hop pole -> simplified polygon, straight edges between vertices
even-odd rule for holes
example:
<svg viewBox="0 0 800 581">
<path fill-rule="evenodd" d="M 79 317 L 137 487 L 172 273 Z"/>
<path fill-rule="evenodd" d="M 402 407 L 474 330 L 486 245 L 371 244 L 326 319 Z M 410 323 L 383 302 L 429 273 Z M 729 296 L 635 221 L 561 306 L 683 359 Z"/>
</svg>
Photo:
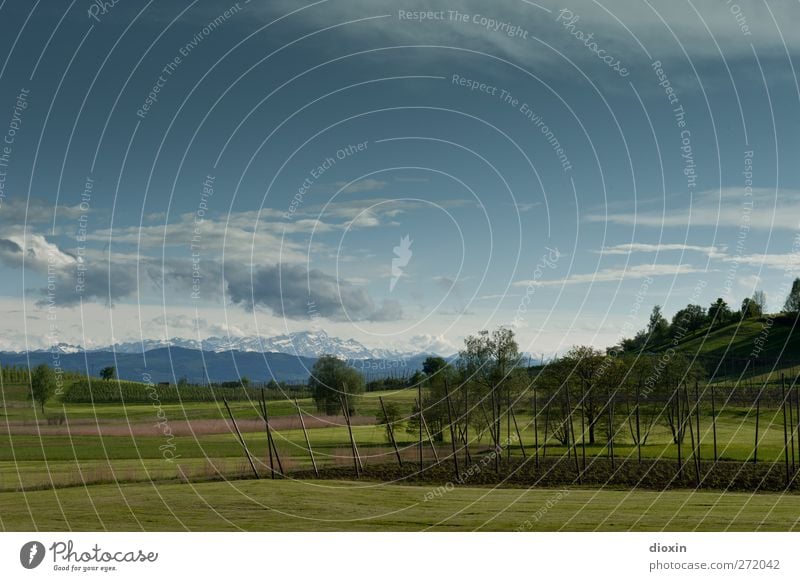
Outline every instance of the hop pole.
<svg viewBox="0 0 800 581">
<path fill-rule="evenodd" d="M 395 438 L 393 428 L 391 424 L 385 408 L 382 396 L 379 396 L 380 405 L 384 415 L 384 418 L 387 424 L 387 430 L 389 434 L 391 442 L 394 448 L 398 462 L 399 466 L 403 467 L 402 466 L 402 461 L 398 447 Z"/>
<path fill-rule="evenodd" d="M 256 468 L 248 449 L 244 440 L 226 400 L 223 397 L 223 402 L 227 410 L 235 429 L 236 433 L 251 467 L 256 479 L 260 479 Z"/>
<path fill-rule="evenodd" d="M 304 434 L 307 445 L 308 450 L 314 471 L 316 476 L 319 477 L 319 472 L 313 452 L 308 433 L 305 425 L 303 416 L 302 411 L 300 407 L 296 398 L 295 399 L 295 404 L 297 408 L 301 424 Z"/>
</svg>

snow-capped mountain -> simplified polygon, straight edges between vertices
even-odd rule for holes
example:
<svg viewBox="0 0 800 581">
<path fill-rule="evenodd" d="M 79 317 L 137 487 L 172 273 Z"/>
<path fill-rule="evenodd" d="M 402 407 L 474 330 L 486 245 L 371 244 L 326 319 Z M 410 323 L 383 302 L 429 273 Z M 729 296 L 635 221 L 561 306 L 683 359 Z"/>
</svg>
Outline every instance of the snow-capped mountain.
<svg viewBox="0 0 800 581">
<path fill-rule="evenodd" d="M 211 337 L 201 340 L 180 338 L 164 339 L 147 339 L 142 342 L 138 341 L 120 343 L 110 346 L 89 349 L 89 351 L 108 351 L 113 350 L 119 353 L 139 353 L 169 346 L 214 352 L 236 351 L 249 352 L 274 352 L 313 358 L 326 354 L 332 354 L 343 359 L 384 359 L 402 356 L 401 352 L 384 349 L 370 349 L 354 339 L 342 339 L 330 336 L 322 332 L 303 331 L 274 337 L 249 336 L 245 337 Z M 63 353 L 81 351 L 79 347 L 64 345 L 59 346 Z"/>
</svg>

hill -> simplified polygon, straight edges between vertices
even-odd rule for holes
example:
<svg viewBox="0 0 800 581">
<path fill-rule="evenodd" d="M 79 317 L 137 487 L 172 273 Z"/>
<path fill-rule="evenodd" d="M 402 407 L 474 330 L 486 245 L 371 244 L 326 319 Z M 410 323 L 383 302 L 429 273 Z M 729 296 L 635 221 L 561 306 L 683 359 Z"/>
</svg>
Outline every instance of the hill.
<svg viewBox="0 0 800 581">
<path fill-rule="evenodd" d="M 655 353 L 663 353 L 672 348 L 692 358 L 696 358 L 705 365 L 710 374 L 720 377 L 738 375 L 746 369 L 753 373 L 764 373 L 772 369 L 787 372 L 791 369 L 800 366 L 800 329 L 796 316 L 781 314 L 736 320 L 724 325 L 705 327 L 683 337 L 678 341 L 671 340 L 652 349 Z"/>
</svg>

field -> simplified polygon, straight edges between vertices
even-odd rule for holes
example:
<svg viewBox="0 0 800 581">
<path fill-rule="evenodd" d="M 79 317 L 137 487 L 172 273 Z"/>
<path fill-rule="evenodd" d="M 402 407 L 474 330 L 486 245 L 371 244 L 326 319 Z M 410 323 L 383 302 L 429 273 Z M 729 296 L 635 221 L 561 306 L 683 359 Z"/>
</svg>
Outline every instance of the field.
<svg viewBox="0 0 800 581">
<path fill-rule="evenodd" d="M 24 385 L 4 384 L 0 412 L 0 527 L 5 530 L 425 530 L 794 530 L 798 525 L 800 498 L 794 487 L 788 492 L 727 492 L 712 485 L 695 491 L 688 462 L 686 479 L 659 490 L 635 479 L 631 490 L 589 479 L 580 484 L 568 475 L 531 488 L 536 479 L 519 476 L 498 487 L 491 481 L 478 479 L 453 487 L 449 485 L 451 444 L 448 433 L 435 447 L 443 465 L 426 471 L 426 477 L 395 479 L 396 457 L 383 426 L 376 424 L 380 397 L 397 405 L 403 415 L 410 415 L 417 390 L 402 390 L 367 393 L 360 397 L 352 429 L 367 474 L 356 481 L 348 431 L 343 416 L 319 415 L 310 399 L 299 399 L 314 455 L 325 478 L 315 480 L 305 438 L 293 400 L 268 401 L 274 440 L 288 478 L 271 480 L 264 426 L 255 402 L 233 401 L 229 405 L 261 479 L 257 482 L 222 402 L 95 404 L 50 401 L 44 415 L 29 402 Z M 720 465 L 751 467 L 756 420 L 754 412 L 738 401 L 719 409 L 715 426 Z M 759 467 L 784 466 L 783 425 L 779 408 L 764 404 L 759 413 Z M 658 420 L 641 452 L 643 461 L 672 470 L 678 453 L 667 424 Z M 545 457 L 543 428 L 540 423 L 538 435 L 542 465 L 573 467 L 572 449 L 548 436 Z M 614 440 L 616 461 L 635 466 L 638 452 L 621 411 Z M 407 471 L 418 462 L 417 433 L 400 428 L 394 432 Z M 531 412 L 523 402 L 515 411 L 529 466 L 535 437 Z M 503 421 L 501 437 L 513 442 L 502 450 L 504 467 L 523 461 L 523 451 L 509 422 Z M 700 454 L 706 467 L 713 457 L 710 411 L 701 411 Z M 473 463 L 489 457 L 493 449 L 487 432 L 471 434 Z M 604 434 L 585 449 L 589 465 L 608 463 Z M 427 443 L 424 449 L 425 466 L 433 465 L 433 451 Z M 685 462 L 690 444 L 685 443 L 683 455 Z"/>
<path fill-rule="evenodd" d="M 800 499 L 797 495 L 674 491 L 666 492 L 570 489 L 495 489 L 471 487 L 457 488 L 426 501 L 429 487 L 326 481 L 321 483 L 310 481 L 247 481 L 189 484 L 142 484 L 106 485 L 27 493 L 0 493 L 0 522 L 5 530 L 172 530 L 373 531 L 468 530 L 497 531 L 628 531 L 709 531 L 798 530 Z"/>
</svg>

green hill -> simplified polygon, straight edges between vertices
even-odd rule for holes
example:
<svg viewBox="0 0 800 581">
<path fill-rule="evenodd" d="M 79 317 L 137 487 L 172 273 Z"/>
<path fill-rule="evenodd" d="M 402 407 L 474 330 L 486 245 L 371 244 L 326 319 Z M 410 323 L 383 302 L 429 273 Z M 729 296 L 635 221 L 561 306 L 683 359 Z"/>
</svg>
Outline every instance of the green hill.
<svg viewBox="0 0 800 581">
<path fill-rule="evenodd" d="M 655 353 L 666 352 L 671 347 L 693 358 L 697 358 L 710 372 L 719 377 L 738 375 L 747 370 L 747 376 L 783 372 L 792 377 L 800 368 L 800 327 L 796 316 L 781 314 L 738 320 L 724 325 L 702 328 L 677 340 L 671 340 L 652 349 Z"/>
</svg>

